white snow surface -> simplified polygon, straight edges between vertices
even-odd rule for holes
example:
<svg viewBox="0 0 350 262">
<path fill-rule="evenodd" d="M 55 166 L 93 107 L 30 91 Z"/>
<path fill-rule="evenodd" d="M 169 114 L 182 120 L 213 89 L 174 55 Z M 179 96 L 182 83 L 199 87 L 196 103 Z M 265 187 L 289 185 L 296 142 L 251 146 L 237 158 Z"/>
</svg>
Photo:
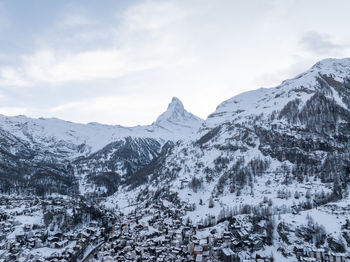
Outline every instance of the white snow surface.
<svg viewBox="0 0 350 262">
<path fill-rule="evenodd" d="M 251 134 L 250 144 L 244 143 L 241 138 L 245 130 L 237 127 L 230 129 L 221 130 L 217 135 L 202 147 L 197 145 L 195 141 L 210 129 L 227 122 L 234 123 L 240 123 L 244 128 L 249 126 L 247 122 L 257 116 L 264 114 L 260 123 L 264 125 L 264 117 L 268 117 L 275 111 L 280 112 L 288 102 L 299 99 L 301 108 L 321 87 L 317 78 L 327 75 L 339 82 L 345 82 L 350 75 L 350 58 L 345 59 L 328 59 L 320 61 L 307 71 L 292 79 L 284 81 L 281 85 L 273 88 L 263 88 L 238 95 L 224 102 L 218 106 L 216 111 L 205 120 L 201 128 L 192 141 L 186 141 L 175 147 L 167 157 L 163 166 L 163 174 L 157 182 L 144 185 L 155 192 L 158 188 L 170 186 L 171 191 L 178 193 L 180 201 L 190 204 L 196 204 L 196 210 L 187 213 L 193 222 L 197 222 L 206 216 L 218 215 L 221 209 L 226 208 L 238 207 L 246 204 L 257 205 L 261 204 L 264 197 L 272 199 L 274 207 L 290 207 L 305 201 L 306 192 L 310 189 L 313 197 L 322 191 L 329 193 L 328 185 L 317 180 L 301 183 L 294 182 L 287 187 L 282 184 L 284 177 L 277 172 L 284 164 L 291 168 L 293 164 L 288 161 L 280 161 L 269 156 L 265 156 L 259 149 L 260 142 L 258 137 Z M 244 162 L 243 166 L 247 166 L 251 160 L 263 160 L 269 163 L 268 169 L 264 171 L 264 175 L 260 177 L 255 177 L 253 182 L 254 188 L 251 193 L 248 187 L 238 197 L 236 192 L 230 193 L 226 183 L 223 192 L 216 197 L 216 188 L 220 178 L 224 171 L 228 170 L 241 159 L 244 154 Z M 107 203 L 113 205 L 118 204 L 119 208 L 130 210 L 137 205 L 136 196 L 144 186 L 130 191 L 122 190 L 109 197 Z M 342 99 L 341 95 L 334 87 L 326 95 L 331 96 L 338 105 L 348 110 L 346 103 Z M 220 157 L 228 159 L 227 167 L 221 171 L 215 171 L 215 160 Z M 188 186 L 193 177 L 204 180 L 197 192 Z M 282 119 L 278 119 L 278 124 L 283 127 L 278 130 L 284 134 L 290 133 L 289 124 Z M 277 197 L 279 191 L 290 191 L 291 196 L 286 199 Z M 236 146 L 238 150 L 222 150 L 218 147 L 226 144 Z M 206 181 L 206 169 L 212 171 L 210 181 Z M 209 209 L 208 204 L 210 198 L 214 198 L 214 207 Z M 321 152 L 313 153 L 322 160 L 325 156 Z M 294 199 L 295 192 L 300 193 L 300 198 Z M 162 116 L 156 121 L 163 122 Z M 295 132 L 290 135 L 300 135 Z M 174 106 L 181 108 L 181 104 Z M 240 148 L 244 148 L 243 152 Z"/>
<path fill-rule="evenodd" d="M 76 151 L 76 147 L 85 144 L 86 146 L 82 151 L 86 154 L 94 152 L 102 148 L 111 142 L 128 137 L 154 138 L 161 142 L 182 140 L 188 139 L 202 124 L 203 120 L 186 111 L 178 98 L 173 98 L 166 111 L 158 117 L 157 121 L 150 125 L 142 126 L 126 127 L 118 125 L 107 125 L 96 123 L 81 124 L 62 120 L 55 118 L 30 118 L 23 115 L 12 117 L 0 115 L 0 128 L 30 143 L 36 143 L 48 147 L 58 147 L 63 146 L 69 150 Z"/>
<path fill-rule="evenodd" d="M 252 91 L 248 91 L 233 97 L 221 103 L 213 114 L 211 114 L 205 122 L 204 127 L 211 128 L 226 122 L 241 122 L 247 117 L 260 114 L 269 115 L 274 111 L 279 111 L 289 102 L 295 99 L 299 99 L 302 105 L 306 103 L 308 99 L 312 96 L 319 87 L 317 80 L 319 77 L 324 75 L 333 77 L 337 82 L 342 82 L 350 76 L 350 58 L 343 59 L 328 59 L 322 60 L 314 65 L 312 68 L 294 78 L 282 82 L 279 86 L 271 88 L 262 88 Z M 348 108 L 343 102 L 337 91 L 333 89 L 333 98 L 339 105 L 348 109 Z"/>
</svg>

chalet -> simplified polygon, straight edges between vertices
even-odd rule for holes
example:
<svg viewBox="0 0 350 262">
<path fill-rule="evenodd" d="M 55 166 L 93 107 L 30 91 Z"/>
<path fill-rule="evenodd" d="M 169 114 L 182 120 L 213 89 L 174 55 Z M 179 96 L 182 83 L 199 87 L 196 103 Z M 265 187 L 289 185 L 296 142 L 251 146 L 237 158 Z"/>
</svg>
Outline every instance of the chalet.
<svg viewBox="0 0 350 262">
<path fill-rule="evenodd" d="M 74 254 L 74 250 L 70 248 L 66 249 L 63 253 L 66 257 L 71 258 L 72 258 L 72 257 Z"/>
<path fill-rule="evenodd" d="M 48 237 L 48 239 L 47 239 L 49 243 L 53 243 L 58 242 L 61 240 L 57 237 L 56 237 L 50 236 L 52 237 Z"/>
<path fill-rule="evenodd" d="M 251 247 L 255 250 L 259 250 L 262 249 L 264 244 L 262 240 L 260 239 L 255 239 L 253 242 L 253 247 Z"/>
<path fill-rule="evenodd" d="M 20 242 L 25 240 L 25 235 L 23 234 L 17 234 L 15 237 L 17 242 Z"/>
<path fill-rule="evenodd" d="M 77 241 L 77 245 L 82 246 L 80 247 L 84 247 L 86 244 L 87 240 L 83 238 L 84 239 L 80 239 Z"/>
<path fill-rule="evenodd" d="M 23 227 L 23 229 L 25 232 L 29 232 L 31 229 L 31 225 L 27 224 L 26 223 Z"/>
<path fill-rule="evenodd" d="M 342 253 L 337 253 L 329 252 L 328 255 L 329 262 L 345 262 L 346 260 L 346 255 Z"/>
<path fill-rule="evenodd" d="M 68 233 L 67 235 L 66 233 L 66 238 L 69 240 L 74 240 L 75 239 L 75 235 L 72 233 Z"/>
<path fill-rule="evenodd" d="M 97 230 L 96 228 L 90 227 L 86 229 L 86 232 L 91 235 L 92 235 L 96 234 Z"/>
<path fill-rule="evenodd" d="M 26 243 L 27 241 L 27 246 L 31 248 L 34 248 L 35 247 L 35 243 L 36 239 L 34 238 L 29 238 L 31 239 L 27 239 Z"/>
<path fill-rule="evenodd" d="M 196 260 L 194 261 L 199 262 L 203 262 L 204 260 L 203 261 L 203 256 L 200 254 L 199 254 L 196 256 Z"/>
<path fill-rule="evenodd" d="M 62 241 L 54 243 L 53 247 L 59 249 L 59 248 L 63 248 L 67 246 L 68 245 L 68 241 L 67 240 L 63 240 L 65 241 Z"/>
<path fill-rule="evenodd" d="M 248 259 L 248 262 L 250 258 L 250 254 L 246 252 L 242 251 L 237 254 L 238 261 L 247 261 Z"/>
<path fill-rule="evenodd" d="M 14 244 L 14 240 L 10 240 L 5 243 L 5 247 L 8 251 L 9 250 L 13 247 Z"/>
<path fill-rule="evenodd" d="M 203 249 L 203 250 L 207 251 L 208 249 L 208 242 L 206 238 L 203 239 L 202 238 L 199 242 L 199 244 Z"/>
<path fill-rule="evenodd" d="M 43 243 L 42 245 L 42 240 L 40 238 L 36 237 L 35 240 L 35 248 L 38 248 L 42 247 Z"/>
<path fill-rule="evenodd" d="M 90 234 L 86 232 L 79 232 L 77 236 L 78 239 L 88 239 L 90 236 Z"/>
<path fill-rule="evenodd" d="M 202 255 L 205 261 L 206 260 L 209 258 L 210 254 L 209 249 L 208 251 L 204 251 L 203 250 Z"/>
<path fill-rule="evenodd" d="M 194 248 L 193 253 L 195 256 L 201 253 L 202 253 L 203 249 L 203 247 L 199 245 L 196 245 Z"/>
<path fill-rule="evenodd" d="M 240 223 L 236 221 L 235 223 L 231 225 L 231 227 L 233 230 L 237 230 L 241 229 L 241 224 Z"/>
<path fill-rule="evenodd" d="M 234 256 L 234 252 L 229 248 L 223 248 L 222 251 L 222 256 L 221 254 L 222 261 L 227 262 L 233 262 L 235 257 Z"/>
</svg>

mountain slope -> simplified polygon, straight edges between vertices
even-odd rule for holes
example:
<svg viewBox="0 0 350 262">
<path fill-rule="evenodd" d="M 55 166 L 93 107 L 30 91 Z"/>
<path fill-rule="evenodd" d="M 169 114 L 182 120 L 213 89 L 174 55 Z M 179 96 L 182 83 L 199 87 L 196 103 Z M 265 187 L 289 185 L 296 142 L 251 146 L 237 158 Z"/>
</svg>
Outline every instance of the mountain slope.
<svg viewBox="0 0 350 262">
<path fill-rule="evenodd" d="M 217 215 L 221 208 L 260 203 L 264 197 L 272 199 L 277 206 L 307 206 L 309 202 L 320 203 L 344 197 L 346 187 L 349 180 L 350 132 L 350 59 L 327 59 L 316 64 L 308 71 L 273 88 L 250 91 L 232 98 L 220 104 L 216 110 L 203 124 L 193 141 L 186 141 L 173 148 L 160 166 L 156 167 L 148 178 L 148 183 L 138 189 L 144 200 L 147 193 L 149 199 L 155 196 L 159 197 L 159 189 L 163 189 L 163 195 L 170 195 L 177 191 L 177 201 L 198 206 L 191 216 L 201 218 L 205 214 Z M 215 208 L 207 209 L 210 201 Z M 297 199 L 292 198 L 293 194 L 302 196 Z M 130 195 L 137 195 L 136 191 L 131 191 Z"/>
<path fill-rule="evenodd" d="M 113 193 L 118 187 L 119 183 L 124 181 L 129 176 L 149 163 L 160 154 L 163 145 L 168 141 L 175 142 L 180 139 L 189 139 L 202 123 L 201 119 L 187 112 L 179 99 L 173 98 L 166 111 L 152 125 L 146 126 L 127 127 L 102 125 L 97 123 L 83 124 L 73 123 L 57 119 L 34 119 L 23 116 L 12 117 L 0 116 L 0 127 L 3 131 L 0 144 L 3 156 L 0 160 L 0 165 L 7 166 L 12 162 L 12 170 L 17 170 L 15 174 L 4 170 L 2 177 L 6 177 L 6 188 L 20 182 L 21 192 L 36 179 L 45 184 L 48 192 L 56 188 L 61 178 L 67 182 L 66 191 L 77 192 L 78 187 L 82 193 L 90 192 Z M 54 170 L 40 167 L 47 167 L 47 163 L 55 167 Z M 41 170 L 40 175 L 32 176 L 37 170 Z M 21 168 L 22 162 L 26 163 L 26 168 Z M 72 190 L 67 187 L 74 187 Z M 45 179 L 45 183 L 40 180 Z"/>
<path fill-rule="evenodd" d="M 153 123 L 154 126 L 161 127 L 166 129 L 173 133 L 178 132 L 180 133 L 183 128 L 192 130 L 197 128 L 198 129 L 202 122 L 202 120 L 194 115 L 186 111 L 182 103 L 178 98 L 174 97 L 171 102 L 168 106 L 167 110 L 158 117 L 155 123 Z"/>
<path fill-rule="evenodd" d="M 57 192 L 65 194 L 70 190 L 74 191 L 74 184 L 75 178 L 70 175 L 70 167 L 68 162 L 61 159 L 56 159 L 55 155 L 50 152 L 33 147 L 27 142 L 16 137 L 4 130 L 0 128 L 0 192 L 3 193 L 10 194 L 14 193 L 17 194 L 30 195 L 34 194 L 41 195 L 45 193 Z"/>
<path fill-rule="evenodd" d="M 110 143 L 129 136 L 134 137 L 152 138 L 160 140 L 164 143 L 169 140 L 174 141 L 181 139 L 186 139 L 199 128 L 203 120 L 187 112 L 179 99 L 173 98 L 166 111 L 152 125 L 129 127 L 105 125 L 96 123 L 82 124 L 74 123 L 53 118 L 47 119 L 42 118 L 36 119 L 30 118 L 23 116 L 9 117 L 0 115 L 0 127 L 17 137 L 32 144 L 47 148 L 58 154 L 58 156 L 70 158 L 93 153 Z"/>
<path fill-rule="evenodd" d="M 348 80 L 350 73 L 350 59 L 326 59 L 317 63 L 309 70 L 291 79 L 285 81 L 280 85 L 274 88 L 262 88 L 257 90 L 245 92 L 226 101 L 220 104 L 214 113 L 210 115 L 205 122 L 208 127 L 229 121 L 239 122 L 253 115 L 257 116 L 261 114 L 265 116 L 272 115 L 274 111 L 281 111 L 289 102 L 297 100 L 300 106 L 304 105 L 310 98 L 316 94 L 322 94 L 329 99 L 334 99 L 336 104 L 344 109 L 349 110 L 349 97 Z"/>
</svg>

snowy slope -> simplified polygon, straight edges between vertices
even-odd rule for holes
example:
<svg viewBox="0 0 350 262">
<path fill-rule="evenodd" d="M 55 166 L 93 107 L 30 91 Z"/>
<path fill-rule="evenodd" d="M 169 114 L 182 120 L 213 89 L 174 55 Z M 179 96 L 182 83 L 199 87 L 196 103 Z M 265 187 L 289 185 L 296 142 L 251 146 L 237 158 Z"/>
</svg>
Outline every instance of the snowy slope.
<svg viewBox="0 0 350 262">
<path fill-rule="evenodd" d="M 348 179 L 343 176 L 350 165 L 348 161 L 350 154 L 350 81 L 350 59 L 328 59 L 320 62 L 304 73 L 284 82 L 277 87 L 260 89 L 243 93 L 228 100 L 219 105 L 214 113 L 207 118 L 192 141 L 185 141 L 171 151 L 165 159 L 163 165 L 154 169 L 152 174 L 148 176 L 150 182 L 136 189 L 145 198 L 146 192 L 150 198 L 155 191 L 158 197 L 161 189 L 166 196 L 176 191 L 179 200 L 190 205 L 196 204 L 197 208 L 193 213 L 192 218 L 202 218 L 207 212 L 215 216 L 221 208 L 251 204 L 259 204 L 265 196 L 275 201 L 277 206 L 304 205 L 306 192 L 311 187 L 313 197 L 324 192 L 330 195 L 337 191 L 335 181 Z M 214 199 L 215 204 L 213 209 L 208 209 L 209 199 Z M 137 195 L 135 191 L 129 191 L 126 187 L 122 194 Z M 295 199 L 291 198 L 297 191 L 302 197 Z M 110 201 L 115 201 L 122 196 L 115 195 Z M 130 196 L 128 206 L 132 202 Z"/>
<path fill-rule="evenodd" d="M 338 105 L 348 110 L 350 106 L 343 99 L 342 94 L 332 86 L 328 91 L 319 83 L 323 76 L 333 77 L 333 80 L 343 83 L 350 75 L 350 58 L 344 59 L 326 59 L 317 63 L 310 69 L 292 79 L 287 80 L 277 87 L 271 88 L 262 88 L 255 90 L 242 93 L 225 101 L 218 106 L 215 112 L 211 114 L 205 122 L 206 127 L 211 127 L 216 126 L 227 121 L 241 122 L 245 118 L 249 117 L 253 115 L 257 116 L 261 114 L 265 116 L 271 115 L 275 111 L 280 111 L 291 101 L 297 99 L 301 101 L 300 108 L 317 92 L 327 92 L 327 96 L 335 99 Z"/>
<path fill-rule="evenodd" d="M 174 98 L 169 105 L 167 110 L 151 125 L 130 127 L 104 125 L 96 123 L 82 124 L 69 122 L 54 118 L 48 119 L 41 118 L 37 119 L 29 118 L 24 116 L 8 117 L 0 115 L 0 191 L 20 193 L 26 193 L 33 192 L 39 194 L 58 192 L 65 194 L 79 193 L 84 194 L 88 192 L 101 194 L 105 193 L 110 194 L 115 192 L 118 188 L 119 184 L 129 180 L 134 173 L 148 164 L 161 153 L 163 145 L 170 141 L 175 142 L 180 139 L 185 140 L 189 139 L 202 123 L 201 119 L 187 112 L 179 99 Z"/>
<path fill-rule="evenodd" d="M 66 151 L 69 157 L 75 157 L 82 154 L 86 155 L 101 149 L 108 144 L 114 141 L 122 139 L 126 137 L 155 138 L 163 143 L 168 140 L 175 141 L 181 139 L 187 139 L 194 132 L 198 129 L 203 120 L 187 112 L 179 99 L 173 98 L 166 111 L 152 125 L 129 127 L 105 125 L 96 123 L 82 124 L 69 122 L 54 118 L 47 119 L 43 118 L 35 119 L 23 116 L 9 117 L 0 115 L 0 127 L 23 140 L 56 150 L 58 149 Z"/>
<path fill-rule="evenodd" d="M 197 131 L 203 121 L 198 117 L 186 111 L 182 103 L 178 98 L 174 97 L 171 102 L 168 106 L 167 110 L 157 118 L 156 122 L 151 125 L 153 126 L 163 128 L 174 134 L 177 133 L 181 138 L 183 130 L 193 130 Z M 186 136 L 186 133 L 182 135 Z"/>
</svg>

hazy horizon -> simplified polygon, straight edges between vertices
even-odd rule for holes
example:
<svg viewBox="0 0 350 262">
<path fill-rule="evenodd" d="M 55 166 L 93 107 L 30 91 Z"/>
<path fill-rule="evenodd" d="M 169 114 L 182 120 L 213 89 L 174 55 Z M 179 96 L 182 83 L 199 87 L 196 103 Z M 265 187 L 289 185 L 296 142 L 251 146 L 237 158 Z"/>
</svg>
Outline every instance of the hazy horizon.
<svg viewBox="0 0 350 262">
<path fill-rule="evenodd" d="M 292 0 L 284 1 L 270 0 L 262 2 L 257 0 L 243 1 L 158 1 L 154 0 L 138 1 L 69 1 L 49 2 L 42 0 L 31 2 L 0 0 L 0 32 L 4 38 L 0 45 L 0 113 L 6 115 L 25 115 L 31 117 L 59 118 L 68 121 L 81 123 L 96 122 L 107 124 L 130 126 L 150 124 L 165 110 L 172 97 L 178 97 L 188 111 L 204 119 L 222 102 L 244 91 L 279 85 L 283 81 L 305 71 L 318 61 L 325 58 L 342 58 L 350 56 L 350 37 L 346 33 L 350 1 L 308 1 Z"/>
</svg>

